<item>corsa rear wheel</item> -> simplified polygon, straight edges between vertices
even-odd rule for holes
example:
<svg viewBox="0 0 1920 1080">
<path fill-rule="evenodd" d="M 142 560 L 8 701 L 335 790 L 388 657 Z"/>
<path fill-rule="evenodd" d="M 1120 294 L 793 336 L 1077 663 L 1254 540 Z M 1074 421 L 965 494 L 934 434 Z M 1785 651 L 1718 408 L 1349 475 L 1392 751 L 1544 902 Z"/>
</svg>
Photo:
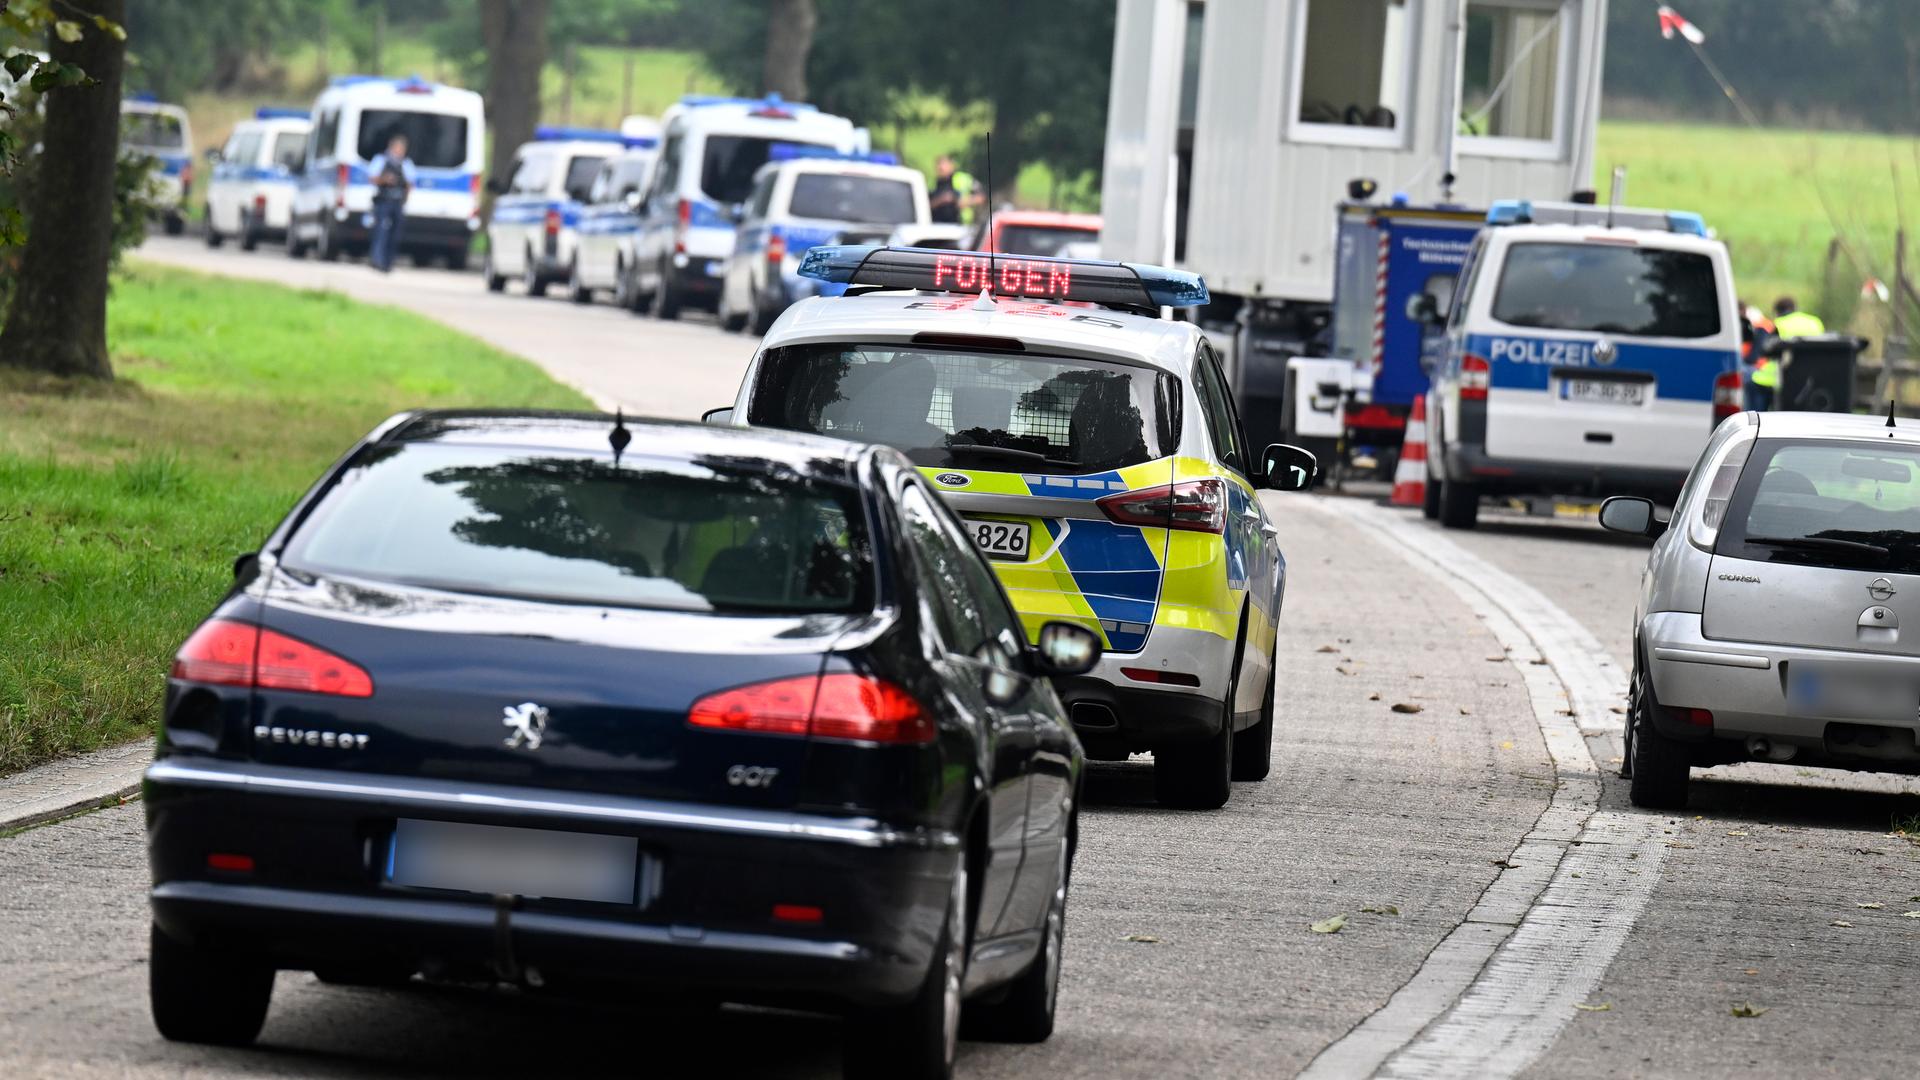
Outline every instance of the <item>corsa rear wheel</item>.
<svg viewBox="0 0 1920 1080">
<path fill-rule="evenodd" d="M 1649 679 L 1637 663 L 1632 679 L 1628 721 L 1630 739 L 1622 772 L 1629 772 L 1629 796 L 1632 804 L 1644 808 L 1670 810 L 1685 808 L 1690 779 L 1690 756 L 1685 745 L 1660 733 L 1653 722 L 1653 710 L 1658 708 Z"/>
</svg>

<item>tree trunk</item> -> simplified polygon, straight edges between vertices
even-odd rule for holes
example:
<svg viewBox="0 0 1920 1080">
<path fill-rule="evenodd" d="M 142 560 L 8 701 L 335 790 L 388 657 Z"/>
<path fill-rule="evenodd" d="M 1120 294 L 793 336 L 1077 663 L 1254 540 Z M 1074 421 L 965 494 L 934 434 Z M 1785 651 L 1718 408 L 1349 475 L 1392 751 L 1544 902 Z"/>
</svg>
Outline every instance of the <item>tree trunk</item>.
<svg viewBox="0 0 1920 1080">
<path fill-rule="evenodd" d="M 52 38 L 48 50 L 52 60 L 81 67 L 98 84 L 54 89 L 46 95 L 44 138 L 38 178 L 26 207 L 30 231 L 4 328 L 0 330 L 0 365 L 70 375 L 113 377 L 106 341 L 106 310 L 114 215 L 114 180 L 119 138 L 119 111 L 126 44 L 114 36 L 89 24 L 77 43 Z M 126 20 L 126 0 L 93 0 L 87 10 L 123 26 Z"/>
<path fill-rule="evenodd" d="M 763 92 L 776 93 L 791 101 L 804 101 L 807 95 L 806 68 L 817 21 L 814 0 L 770 0 L 763 72 Z"/>
<path fill-rule="evenodd" d="M 540 114 L 540 77 L 548 55 L 548 21 L 552 0 L 482 0 L 480 7 L 482 37 L 488 55 L 484 97 L 493 136 L 488 169 L 490 180 L 506 182 L 516 149 L 533 136 Z"/>
</svg>

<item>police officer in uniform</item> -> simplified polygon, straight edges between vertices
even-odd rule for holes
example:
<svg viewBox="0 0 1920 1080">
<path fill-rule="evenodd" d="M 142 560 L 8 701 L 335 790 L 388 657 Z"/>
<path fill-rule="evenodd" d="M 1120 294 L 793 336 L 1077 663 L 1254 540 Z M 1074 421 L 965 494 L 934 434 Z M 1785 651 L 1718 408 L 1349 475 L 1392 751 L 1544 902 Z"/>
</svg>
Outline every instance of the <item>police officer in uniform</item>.
<svg viewBox="0 0 1920 1080">
<path fill-rule="evenodd" d="M 373 230 L 370 242 L 369 264 L 383 272 L 389 272 L 398 246 L 405 202 L 416 180 L 415 166 L 408 156 L 408 142 L 405 134 L 395 133 L 390 138 L 385 152 L 373 158 L 368 167 L 376 188 L 373 200 Z"/>
<path fill-rule="evenodd" d="M 936 178 L 929 195 L 930 214 L 932 222 L 950 224 L 971 224 L 974 219 L 974 211 L 984 200 L 970 174 L 958 170 L 951 156 L 942 155 L 936 161 Z"/>
</svg>

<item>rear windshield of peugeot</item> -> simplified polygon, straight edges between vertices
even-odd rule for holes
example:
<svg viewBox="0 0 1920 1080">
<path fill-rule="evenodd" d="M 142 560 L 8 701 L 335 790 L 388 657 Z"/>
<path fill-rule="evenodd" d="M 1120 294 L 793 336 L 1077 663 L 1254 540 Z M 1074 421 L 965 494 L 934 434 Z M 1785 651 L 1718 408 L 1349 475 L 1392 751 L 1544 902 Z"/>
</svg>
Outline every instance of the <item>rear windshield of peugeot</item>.
<svg viewBox="0 0 1920 1080">
<path fill-rule="evenodd" d="M 1553 330 L 1680 338 L 1710 338 L 1721 331 L 1720 298 L 1712 259 L 1703 253 L 1607 244 L 1525 242 L 1511 244 L 1507 252 L 1492 310 L 1494 319 L 1512 326 Z"/>
<path fill-rule="evenodd" d="M 1756 445 L 1726 510 L 1727 521 L 1719 533 L 1715 554 L 1764 562 L 1920 574 L 1920 451 L 1910 447 L 1846 441 L 1790 441 L 1761 439 Z"/>
<path fill-rule="evenodd" d="M 347 469 L 295 536 L 282 561 L 293 572 L 347 575 L 428 588 L 576 603 L 739 613 L 846 612 L 870 608 L 871 559 L 864 516 L 855 489 L 752 463 L 709 458 L 684 461 L 587 455 L 438 444 L 369 449 Z"/>
<path fill-rule="evenodd" d="M 907 182 L 868 176 L 803 173 L 795 177 L 789 212 L 796 217 L 859 223 L 896 224 L 912 222 L 916 215 L 912 188 Z"/>
<path fill-rule="evenodd" d="M 742 136 L 710 135 L 705 139 L 699 184 L 706 195 L 724 205 L 744 202 L 750 193 L 754 174 L 768 160 L 770 147 L 776 142 L 794 141 Z"/>
<path fill-rule="evenodd" d="M 887 344 L 793 345 L 768 352 L 749 411 L 749 424 L 891 445 L 920 466 L 1028 473 L 1081 474 L 1126 467 L 1170 454 L 1176 442 L 1178 387 L 1172 376 L 1141 367 L 1041 355 L 959 351 Z"/>
<path fill-rule="evenodd" d="M 461 116 L 433 113 L 396 110 L 367 110 L 361 114 L 356 148 L 359 158 L 368 161 L 385 151 L 392 135 L 406 135 L 408 142 L 407 155 L 418 168 L 458 168 L 465 165 L 467 158 L 468 120 Z"/>
</svg>

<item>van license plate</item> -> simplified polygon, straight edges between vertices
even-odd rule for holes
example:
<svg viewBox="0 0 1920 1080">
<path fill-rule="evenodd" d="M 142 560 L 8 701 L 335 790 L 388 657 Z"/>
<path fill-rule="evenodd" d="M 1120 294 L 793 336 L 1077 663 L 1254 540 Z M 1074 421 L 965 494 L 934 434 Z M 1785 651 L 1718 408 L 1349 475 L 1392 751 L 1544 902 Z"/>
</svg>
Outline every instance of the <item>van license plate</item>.
<svg viewBox="0 0 1920 1080">
<path fill-rule="evenodd" d="M 969 519 L 966 523 L 970 535 L 979 549 L 991 558 L 1024 562 L 1029 556 L 1030 526 L 1026 523 Z"/>
<path fill-rule="evenodd" d="M 1614 404 L 1638 406 L 1645 400 L 1647 384 L 1640 382 L 1628 382 L 1608 380 L 1567 379 L 1564 384 L 1563 397 L 1567 400 L 1586 403 Z"/>
</svg>

